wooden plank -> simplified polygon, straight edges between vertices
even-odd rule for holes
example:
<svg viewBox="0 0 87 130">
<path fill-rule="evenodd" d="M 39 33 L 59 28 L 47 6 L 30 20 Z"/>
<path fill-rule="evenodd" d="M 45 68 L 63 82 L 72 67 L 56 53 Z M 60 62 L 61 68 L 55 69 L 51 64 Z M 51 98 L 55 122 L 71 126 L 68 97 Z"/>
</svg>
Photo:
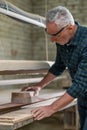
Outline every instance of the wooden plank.
<svg viewBox="0 0 87 130">
<path fill-rule="evenodd" d="M 40 106 L 49 105 L 57 99 L 59 98 L 54 98 L 52 99 L 51 99 L 44 101 L 29 105 L 22 107 L 21 109 L 14 112 L 10 112 L 2 115 L 0 115 L 0 129 L 3 124 L 2 130 L 5 130 L 6 126 L 8 127 L 8 126 L 12 127 L 9 129 L 14 130 L 24 126 L 25 125 L 29 124 L 29 123 L 33 122 L 33 118 L 31 112 L 31 110 L 35 108 Z M 71 107 L 73 105 L 71 102 Z"/>
<path fill-rule="evenodd" d="M 22 104 L 22 103 L 18 103 L 18 104 L 17 103 L 6 103 L 6 104 L 2 104 L 2 105 L 0 105 L 0 114 L 2 114 L 8 112 L 8 111 L 15 111 L 16 109 L 20 109 L 22 107 L 27 105 L 43 101 L 47 99 L 35 98 L 36 100 L 34 100 L 34 98 L 32 98 L 32 103 L 28 103 L 28 104 Z M 47 100 L 48 100 L 48 99 Z"/>
<path fill-rule="evenodd" d="M 2 121 L 2 123 L 6 122 L 4 123 L 13 123 L 14 124 L 22 121 L 25 120 L 33 118 L 32 114 L 22 113 L 21 114 L 17 116 L 18 112 L 16 114 L 15 112 L 15 116 L 13 113 L 10 117 L 9 115 L 5 116 L 1 116 L 0 119 L 0 124 Z M 11 116 L 12 116 L 12 117 L 11 118 Z"/>
<path fill-rule="evenodd" d="M 48 94 L 47 92 L 46 94 L 34 97 L 31 97 L 31 102 L 26 104 L 20 103 L 9 103 L 1 104 L 0 107 L 0 114 L 7 113 L 5 112 L 16 110 L 14 109 L 19 109 L 19 108 L 27 105 L 34 104 L 38 102 L 40 102 L 48 100 L 55 98 L 57 98 L 61 96 L 65 93 L 65 90 L 60 90 L 58 93 L 57 91 L 52 93 L 52 91 Z"/>
<path fill-rule="evenodd" d="M 6 126 L 8 127 L 9 125 L 12 129 L 10 130 L 14 130 L 24 126 L 25 125 L 29 124 L 29 123 L 33 122 L 33 118 L 31 112 L 32 108 L 33 109 L 38 105 L 39 106 L 43 104 L 44 105 L 50 104 L 51 103 L 57 99 L 55 98 L 56 99 L 52 99 L 45 101 L 34 104 L 29 105 L 24 108 L 21 108 L 21 109 L 14 112 L 10 112 L 2 115 L 0 115 L 0 129 L 2 125 L 2 130 L 5 130 Z"/>
<path fill-rule="evenodd" d="M 54 62 L 42 61 L 33 61 L 19 60 L 0 60 L 0 75 L 13 74 L 15 74 L 20 73 L 18 74 L 25 73 L 36 73 L 47 72 L 47 71 L 53 63 Z"/>
<path fill-rule="evenodd" d="M 35 78 L 30 78 L 16 79 L 4 80 L 0 80 L 0 86 L 7 85 L 15 85 L 18 84 L 16 85 L 21 84 L 32 83 L 36 83 L 40 82 L 43 78 L 44 77 L 39 77 Z M 66 75 L 61 76 L 58 77 L 53 81 L 60 80 L 62 79 L 62 80 L 65 79 L 66 79 Z M 65 89 L 66 89 L 66 88 L 65 87 Z"/>
<path fill-rule="evenodd" d="M 30 61 L 26 60 L 0 60 L 0 71 L 7 70 L 33 70 L 44 69 L 48 69 L 53 62 L 43 61 L 37 61 L 33 60 L 35 61 L 29 60 Z"/>
<path fill-rule="evenodd" d="M 24 79 L 26 78 L 22 79 L 16 79 L 4 80 L 0 80 L 0 86 L 7 85 L 14 85 L 18 84 L 16 85 L 21 84 L 33 83 L 37 83 L 41 81 L 43 77 L 40 77 L 36 78 L 28 78 Z"/>
<path fill-rule="evenodd" d="M 37 73 L 39 74 L 40 73 L 47 73 L 48 69 L 43 69 L 31 70 L 27 69 L 29 70 L 6 70 L 0 71 L 0 75 L 8 75 L 21 74 L 32 74 L 35 73 L 33 74 Z"/>
<path fill-rule="evenodd" d="M 0 129 L 3 130 L 14 130 L 28 124 L 32 122 L 33 120 L 32 114 L 28 111 L 30 110 L 26 111 L 28 110 L 25 111 L 23 110 L 18 110 L 20 111 L 15 111 L 15 114 L 14 112 L 8 113 L 5 115 L 0 116 Z"/>
<path fill-rule="evenodd" d="M 8 108 L 8 109 L 7 113 L 3 114 L 0 115 L 0 129 L 3 130 L 15 130 L 28 124 L 32 122 L 33 122 L 33 118 L 31 114 L 31 110 L 35 108 L 40 106 L 49 105 L 56 100 L 65 93 L 65 90 L 59 90 L 47 89 L 43 89 L 40 94 L 39 97 L 39 98 L 44 99 L 46 99 L 39 102 L 34 103 L 27 105 L 29 104 L 20 107 L 20 103 L 19 106 L 18 110 L 16 110 L 17 108 L 17 106 L 15 106 L 19 104 L 14 104 L 13 103 L 13 108 Z M 76 102 L 74 101 L 66 107 L 61 110 L 58 111 L 61 111 L 68 108 L 69 107 L 75 105 Z M 0 105 L 2 106 L 1 109 L 4 107 L 4 111 L 7 112 L 5 111 L 7 106 L 4 106 L 7 104 L 2 104 L 4 105 Z M 12 107 L 10 104 L 8 105 L 11 107 Z M 49 100 L 46 100 L 47 99 Z"/>
</svg>

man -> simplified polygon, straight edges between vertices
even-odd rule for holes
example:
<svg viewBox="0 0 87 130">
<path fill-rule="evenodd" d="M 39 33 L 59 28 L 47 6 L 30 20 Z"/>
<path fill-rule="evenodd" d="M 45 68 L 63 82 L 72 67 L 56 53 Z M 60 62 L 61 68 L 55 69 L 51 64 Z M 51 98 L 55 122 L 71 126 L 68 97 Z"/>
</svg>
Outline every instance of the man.
<svg viewBox="0 0 87 130">
<path fill-rule="evenodd" d="M 67 105 L 71 102 L 76 98 L 78 99 L 78 107 L 80 118 L 81 130 L 87 130 L 87 28 L 79 25 L 78 23 L 74 21 L 74 19 L 72 15 L 67 8 L 60 6 L 57 7 L 52 9 L 48 11 L 46 18 L 46 31 L 49 36 L 50 34 L 51 41 L 56 43 L 57 50 L 56 59 L 54 64 L 49 70 L 47 74 L 43 79 L 41 82 L 36 85 L 31 87 L 24 88 L 22 89 L 27 91 L 32 88 L 34 91 L 35 89 L 35 94 L 38 92 L 48 84 L 52 81 L 65 70 L 66 67 L 68 67 L 70 74 L 72 78 L 72 85 L 65 93 L 65 94 L 50 105 L 36 108 L 36 109 L 32 111 L 32 113 L 34 117 L 35 120 L 40 120 L 46 117 L 52 116 L 51 115 Z"/>
</svg>

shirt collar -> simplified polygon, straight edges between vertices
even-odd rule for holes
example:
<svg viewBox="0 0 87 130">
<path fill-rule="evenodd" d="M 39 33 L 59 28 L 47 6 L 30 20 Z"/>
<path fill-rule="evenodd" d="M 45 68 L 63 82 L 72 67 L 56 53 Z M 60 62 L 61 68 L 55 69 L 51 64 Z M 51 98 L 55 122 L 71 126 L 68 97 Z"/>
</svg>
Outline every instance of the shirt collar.
<svg viewBox="0 0 87 130">
<path fill-rule="evenodd" d="M 80 24 L 79 23 L 75 21 L 75 24 L 78 26 L 75 34 L 73 39 L 72 39 L 68 45 L 72 45 L 77 46 L 79 40 L 80 34 L 81 36 L 80 30 L 81 32 L 80 28 Z"/>
</svg>

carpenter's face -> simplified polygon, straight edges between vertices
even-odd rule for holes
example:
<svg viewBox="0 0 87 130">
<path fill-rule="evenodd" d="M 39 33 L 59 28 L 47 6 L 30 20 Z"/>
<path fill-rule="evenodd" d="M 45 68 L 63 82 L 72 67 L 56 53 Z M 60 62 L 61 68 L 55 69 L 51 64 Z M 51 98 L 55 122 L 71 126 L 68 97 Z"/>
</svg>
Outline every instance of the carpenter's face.
<svg viewBox="0 0 87 130">
<path fill-rule="evenodd" d="M 53 22 L 49 23 L 47 25 L 46 31 L 50 37 L 51 41 L 54 42 L 59 43 L 57 44 L 63 45 L 69 42 L 69 36 L 70 38 L 69 34 L 68 30 L 69 31 L 68 25 L 62 28 L 61 29 L 59 25 L 59 27 Z"/>
</svg>

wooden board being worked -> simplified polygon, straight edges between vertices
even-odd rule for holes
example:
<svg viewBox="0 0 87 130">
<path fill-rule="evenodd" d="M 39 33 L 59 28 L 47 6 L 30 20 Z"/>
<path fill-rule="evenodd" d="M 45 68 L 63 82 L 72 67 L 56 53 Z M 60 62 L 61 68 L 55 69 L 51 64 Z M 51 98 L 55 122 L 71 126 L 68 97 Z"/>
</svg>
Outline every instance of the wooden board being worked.
<svg viewBox="0 0 87 130">
<path fill-rule="evenodd" d="M 5 113 L 9 111 L 13 111 L 17 109 L 19 109 L 24 106 L 35 103 L 40 102 L 45 100 L 49 100 L 48 99 L 44 99 L 37 97 L 36 98 L 32 98 L 32 103 L 25 104 L 19 103 L 8 103 L 0 105 L 0 114 L 1 114 Z M 35 100 L 34 101 L 34 99 L 35 99 Z"/>
<path fill-rule="evenodd" d="M 14 130 L 24 126 L 32 122 L 33 122 L 33 117 L 31 113 L 31 109 L 32 110 L 37 107 L 47 105 L 49 105 L 56 100 L 65 93 L 65 90 L 61 90 L 63 91 L 48 92 L 43 95 L 40 95 L 40 100 L 36 102 L 34 102 L 28 105 L 28 104 L 24 106 L 22 105 L 24 104 L 19 104 L 20 109 L 18 110 L 13 111 L 8 113 L 2 114 L 0 116 L 0 130 Z M 18 104 L 9 104 L 10 107 L 8 108 L 13 107 L 14 109 L 16 105 L 16 108 Z M 4 111 L 6 107 L 5 105 L 8 105 L 6 104 L 5 104 L 1 106 L 0 106 L 1 108 L 0 109 L 2 109 L 4 107 Z M 72 107 L 75 103 L 75 101 L 70 104 Z"/>
<path fill-rule="evenodd" d="M 20 110 L 13 112 L 9 112 L 11 113 L 4 114 L 0 116 L 0 130 L 14 130 L 19 128 L 32 122 L 33 120 L 33 118 L 31 112 L 30 113 L 29 109 L 24 109 L 22 110 L 21 108 Z"/>
<path fill-rule="evenodd" d="M 24 100 L 26 100 L 24 97 L 23 100 L 20 98 L 20 103 L 19 101 L 15 102 L 15 100 L 11 102 L 3 104 L 0 105 L 0 114 L 7 113 L 5 112 L 13 111 L 17 109 L 19 109 L 24 106 L 32 104 L 39 102 L 40 102 L 51 99 L 58 97 L 57 98 L 62 95 L 63 95 L 65 91 L 60 91 L 60 93 L 51 93 L 43 95 L 31 97 L 32 98 L 28 100 L 31 100 L 29 103 Z M 16 94 L 18 93 L 13 93 L 13 95 Z M 25 101 L 25 103 L 23 102 Z M 13 99 L 12 98 L 12 100 L 13 100 Z"/>
<path fill-rule="evenodd" d="M 1 105 L 0 106 L 0 112 L 3 112 L 1 113 L 8 111 L 10 111 L 9 113 L 1 114 L 0 117 L 0 130 L 14 130 L 19 128 L 32 122 L 33 120 L 33 118 L 31 112 L 32 109 L 41 105 L 41 106 L 43 105 L 47 105 L 51 103 L 59 97 L 63 95 L 65 91 L 64 90 L 62 91 L 55 91 L 51 90 L 53 91 L 45 92 L 45 94 L 41 95 L 37 98 L 36 97 L 36 101 L 35 98 L 33 102 L 28 105 L 29 104 L 21 104 L 9 103 Z M 16 110 L 15 109 L 19 108 L 21 109 L 18 110 Z M 11 112 L 11 110 L 14 110 L 14 111 Z"/>
<path fill-rule="evenodd" d="M 37 103 L 29 105 L 24 107 L 19 110 L 15 110 L 17 111 L 7 113 L 0 116 L 0 127 L 1 129 L 0 130 L 14 130 L 24 126 L 34 121 L 33 118 L 32 113 L 31 115 L 31 110 L 39 106 L 49 105 L 50 104 L 58 98 L 53 98 L 55 99 L 51 99 Z"/>
<path fill-rule="evenodd" d="M 57 99 L 58 98 L 53 98 L 55 99 L 51 99 L 37 103 L 26 106 L 25 106 L 19 110 L 17 110 L 14 112 L 7 113 L 0 116 L 0 130 L 15 130 L 28 124 L 34 121 L 33 118 L 32 113 L 31 115 L 31 110 L 35 108 L 40 106 L 49 105 Z M 72 102 L 71 106 L 72 106 L 74 102 Z"/>
</svg>

